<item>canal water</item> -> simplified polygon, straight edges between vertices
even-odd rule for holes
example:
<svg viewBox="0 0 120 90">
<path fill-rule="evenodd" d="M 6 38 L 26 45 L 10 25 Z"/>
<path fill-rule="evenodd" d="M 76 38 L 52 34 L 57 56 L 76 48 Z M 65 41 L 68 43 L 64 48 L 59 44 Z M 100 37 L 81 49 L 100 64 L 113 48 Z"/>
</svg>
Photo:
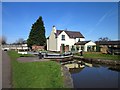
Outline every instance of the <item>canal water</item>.
<svg viewBox="0 0 120 90">
<path fill-rule="evenodd" d="M 109 69 L 109 66 L 97 65 L 93 64 L 95 65 L 91 64 L 93 65 L 87 65 L 87 63 L 84 67 L 80 67 L 75 69 L 69 69 L 70 72 L 73 80 L 74 88 L 118 88 L 118 74 L 120 74 L 120 71 L 113 70 Z"/>
</svg>

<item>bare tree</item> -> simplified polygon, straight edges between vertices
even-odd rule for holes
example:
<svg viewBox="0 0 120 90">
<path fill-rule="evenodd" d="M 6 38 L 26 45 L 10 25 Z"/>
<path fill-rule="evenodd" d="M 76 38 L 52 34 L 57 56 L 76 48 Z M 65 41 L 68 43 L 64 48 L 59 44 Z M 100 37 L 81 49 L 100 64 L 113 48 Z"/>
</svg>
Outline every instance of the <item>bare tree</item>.
<svg viewBox="0 0 120 90">
<path fill-rule="evenodd" d="M 111 40 L 107 37 L 101 37 L 97 40 L 102 41 L 109 41 Z"/>
<path fill-rule="evenodd" d="M 5 36 L 2 36 L 1 41 L 2 45 L 7 44 L 6 42 L 7 40 Z"/>
<path fill-rule="evenodd" d="M 24 40 L 23 38 L 18 38 L 20 39 L 16 40 L 16 44 L 23 44 Z"/>
</svg>

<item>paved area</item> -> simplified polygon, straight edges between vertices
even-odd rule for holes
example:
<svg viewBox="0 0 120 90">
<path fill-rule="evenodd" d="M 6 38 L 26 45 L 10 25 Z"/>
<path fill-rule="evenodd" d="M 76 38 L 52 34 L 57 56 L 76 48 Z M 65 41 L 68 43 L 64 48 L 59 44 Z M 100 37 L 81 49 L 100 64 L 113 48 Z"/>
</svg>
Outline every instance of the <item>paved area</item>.
<svg viewBox="0 0 120 90">
<path fill-rule="evenodd" d="M 37 62 L 46 61 L 50 61 L 50 59 L 40 59 L 37 57 L 21 57 L 17 59 L 19 62 Z"/>
<path fill-rule="evenodd" d="M 11 70 L 11 64 L 9 56 L 8 57 L 7 52 L 3 51 L 2 52 L 2 88 L 11 88 L 12 86 L 12 81 L 11 83 L 12 79 L 11 73 L 12 75 Z"/>
</svg>

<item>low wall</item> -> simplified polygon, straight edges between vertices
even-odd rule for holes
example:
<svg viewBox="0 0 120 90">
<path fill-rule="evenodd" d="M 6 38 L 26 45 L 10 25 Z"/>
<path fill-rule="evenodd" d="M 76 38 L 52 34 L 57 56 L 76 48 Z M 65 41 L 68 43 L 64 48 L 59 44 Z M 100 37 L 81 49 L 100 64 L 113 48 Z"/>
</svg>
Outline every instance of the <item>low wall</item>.
<svg viewBox="0 0 120 90">
<path fill-rule="evenodd" d="M 79 59 L 86 62 L 91 63 L 101 64 L 112 65 L 120 65 L 120 61 L 118 60 L 110 60 L 98 59 L 86 58 L 85 58 L 78 56 L 73 56 L 73 59 Z"/>
<path fill-rule="evenodd" d="M 40 46 L 34 45 L 32 47 L 33 50 L 44 50 L 44 46 Z"/>
</svg>

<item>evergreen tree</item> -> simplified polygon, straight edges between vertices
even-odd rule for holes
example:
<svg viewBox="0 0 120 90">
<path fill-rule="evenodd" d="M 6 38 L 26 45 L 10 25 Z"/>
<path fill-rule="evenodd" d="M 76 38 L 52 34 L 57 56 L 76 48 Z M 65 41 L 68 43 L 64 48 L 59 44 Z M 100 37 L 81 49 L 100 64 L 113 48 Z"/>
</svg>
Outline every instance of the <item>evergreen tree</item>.
<svg viewBox="0 0 120 90">
<path fill-rule="evenodd" d="M 29 36 L 27 42 L 28 46 L 31 47 L 33 45 L 38 45 L 42 46 L 45 45 L 46 41 L 45 33 L 45 29 L 43 21 L 41 15 L 37 20 L 32 26 Z"/>
</svg>

